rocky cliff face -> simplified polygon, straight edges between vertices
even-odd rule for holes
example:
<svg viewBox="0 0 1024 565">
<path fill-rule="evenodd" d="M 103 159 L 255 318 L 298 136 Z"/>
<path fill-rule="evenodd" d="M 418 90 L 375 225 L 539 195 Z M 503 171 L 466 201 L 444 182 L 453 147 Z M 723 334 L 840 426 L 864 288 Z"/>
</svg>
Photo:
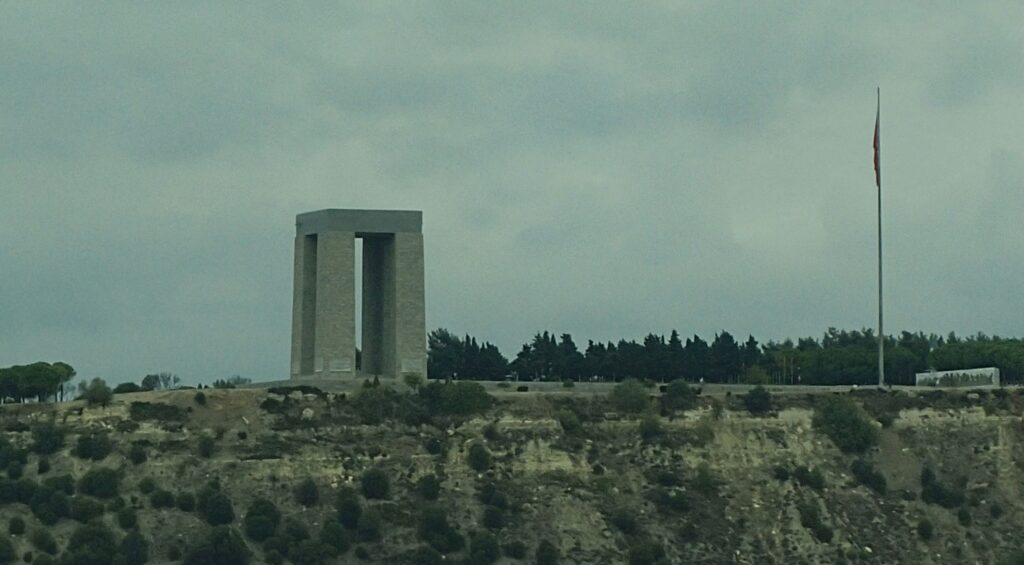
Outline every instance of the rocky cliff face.
<svg viewBox="0 0 1024 565">
<path fill-rule="evenodd" d="M 383 469 L 391 484 L 386 499 L 359 499 L 363 509 L 376 509 L 381 517 L 380 541 L 360 541 L 360 531 L 350 531 L 347 549 L 310 558 L 294 553 L 294 562 L 371 562 L 432 562 L 422 521 L 424 507 L 438 505 L 465 541 L 446 561 L 492 562 L 488 552 L 471 550 L 472 531 L 489 531 L 501 549 L 498 563 L 535 562 L 535 549 L 545 539 L 557 547 L 561 563 L 989 563 L 1009 559 L 1021 545 L 1018 534 L 1024 522 L 1024 502 L 1021 498 L 1022 425 L 1016 399 L 983 394 L 889 411 L 892 423 L 880 431 L 878 446 L 859 456 L 844 454 L 812 426 L 813 398 L 789 402 L 767 417 L 751 417 L 734 398 L 661 419 L 641 436 L 639 418 L 613 414 L 600 398 L 549 397 L 508 394 L 489 412 L 470 418 L 441 418 L 428 425 L 413 426 L 388 420 L 375 426 L 362 424 L 350 398 L 309 391 L 205 390 L 205 403 L 195 401 L 196 390 L 118 395 L 111 407 L 85 407 L 80 404 L 4 406 L 0 416 L 9 444 L 27 449 L 22 482 L 69 474 L 77 480 L 93 468 L 115 468 L 121 476 L 119 498 L 102 500 L 108 510 L 98 518 L 120 539 L 128 530 L 117 525 L 118 508 L 135 508 L 139 530 L 148 541 L 149 562 L 172 562 L 210 531 L 200 512 L 155 507 L 144 478 L 171 494 L 199 493 L 214 479 L 233 504 L 235 517 L 230 525 L 244 532 L 244 516 L 253 499 L 266 498 L 316 536 L 325 522 L 337 519 L 336 496 L 348 486 L 360 492 L 360 478 L 369 469 Z M 80 524 L 69 516 L 50 526 L 42 523 L 30 503 L 13 500 L 0 507 L 0 521 L 20 516 L 31 530 L 48 529 L 63 550 Z M 50 469 L 40 469 L 41 455 L 31 452 L 33 426 L 51 420 L 67 432 L 65 447 L 45 457 Z M 72 455 L 79 435 L 102 431 L 113 441 L 114 450 L 97 462 Z M 303 506 L 296 500 L 295 486 L 308 477 L 318 486 L 319 502 Z M 418 492 L 417 481 L 430 474 L 440 479 L 440 498 L 431 504 Z M 278 559 L 253 539 L 246 540 L 254 562 Z M 10 537 L 16 553 L 39 552 L 25 534 Z M 580 428 L 567 433 L 558 418 L 568 410 L 579 416 Z M 490 462 L 469 461 L 472 445 L 484 446 Z M 212 438 L 210 453 L 198 448 L 202 437 Z M 130 460 L 133 448 L 146 454 L 145 462 Z"/>
</svg>

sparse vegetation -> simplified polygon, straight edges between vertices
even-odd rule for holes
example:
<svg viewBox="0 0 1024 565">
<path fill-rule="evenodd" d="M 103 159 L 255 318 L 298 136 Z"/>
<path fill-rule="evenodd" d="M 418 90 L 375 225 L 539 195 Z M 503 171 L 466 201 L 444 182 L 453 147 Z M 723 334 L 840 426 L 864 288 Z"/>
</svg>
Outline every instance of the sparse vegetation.
<svg viewBox="0 0 1024 565">
<path fill-rule="evenodd" d="M 878 438 L 878 432 L 864 411 L 850 397 L 841 395 L 832 395 L 819 398 L 814 412 L 813 421 L 814 428 L 828 436 L 841 451 L 849 453 L 862 453 L 877 444 Z"/>
</svg>

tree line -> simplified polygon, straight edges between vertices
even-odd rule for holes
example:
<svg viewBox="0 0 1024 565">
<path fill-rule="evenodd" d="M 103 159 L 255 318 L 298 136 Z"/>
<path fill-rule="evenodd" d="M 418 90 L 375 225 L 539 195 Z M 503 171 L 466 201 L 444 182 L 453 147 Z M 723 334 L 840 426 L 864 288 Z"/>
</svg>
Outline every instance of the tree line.
<svg viewBox="0 0 1024 565">
<path fill-rule="evenodd" d="M 52 363 L 42 362 L 37 362 L 26 365 L 16 365 L 5 368 L 0 368 L 0 401 L 8 401 L 21 402 L 31 399 L 42 401 L 54 399 L 63 399 L 65 385 L 73 379 L 76 374 L 75 370 L 68 364 L 61 362 Z"/>
<path fill-rule="evenodd" d="M 641 340 L 588 341 L 582 351 L 569 333 L 538 332 L 510 362 L 495 345 L 466 334 L 462 339 L 442 327 L 428 335 L 428 371 L 431 378 L 499 380 L 511 377 L 526 380 L 585 380 L 620 381 L 633 378 L 666 381 L 681 379 L 692 382 L 825 385 L 878 383 L 877 337 L 871 329 L 846 331 L 830 327 L 821 338 L 810 337 L 761 343 L 752 335 L 741 341 L 725 330 L 706 340 L 697 335 L 683 339 L 675 329 L 667 337 L 652 332 Z M 1024 340 L 981 334 L 962 338 L 953 333 L 943 335 L 906 332 L 885 337 L 884 363 L 887 383 L 912 386 L 916 372 L 995 367 L 1000 369 L 1003 383 L 1024 382 Z"/>
</svg>

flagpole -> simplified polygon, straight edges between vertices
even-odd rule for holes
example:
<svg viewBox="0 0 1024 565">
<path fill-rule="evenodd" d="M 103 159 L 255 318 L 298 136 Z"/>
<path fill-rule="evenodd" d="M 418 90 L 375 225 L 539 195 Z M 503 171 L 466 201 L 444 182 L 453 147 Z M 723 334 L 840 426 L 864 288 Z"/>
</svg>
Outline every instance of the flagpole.
<svg viewBox="0 0 1024 565">
<path fill-rule="evenodd" d="M 877 87 L 876 141 L 877 177 L 878 242 L 878 341 L 878 354 L 879 388 L 885 385 L 884 368 L 884 342 L 883 319 L 883 274 L 882 251 L 882 201 L 881 168 L 881 142 L 880 119 L 880 87 Z"/>
</svg>

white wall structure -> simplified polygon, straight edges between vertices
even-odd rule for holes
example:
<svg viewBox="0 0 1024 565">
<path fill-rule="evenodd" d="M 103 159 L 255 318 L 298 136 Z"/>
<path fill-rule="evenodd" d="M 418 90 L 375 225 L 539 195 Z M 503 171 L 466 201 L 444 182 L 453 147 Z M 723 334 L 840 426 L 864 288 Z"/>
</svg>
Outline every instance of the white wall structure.
<svg viewBox="0 0 1024 565">
<path fill-rule="evenodd" d="M 942 371 L 933 371 L 915 374 L 915 386 L 962 387 L 991 387 L 1000 385 L 1000 372 L 997 367 Z"/>
</svg>

